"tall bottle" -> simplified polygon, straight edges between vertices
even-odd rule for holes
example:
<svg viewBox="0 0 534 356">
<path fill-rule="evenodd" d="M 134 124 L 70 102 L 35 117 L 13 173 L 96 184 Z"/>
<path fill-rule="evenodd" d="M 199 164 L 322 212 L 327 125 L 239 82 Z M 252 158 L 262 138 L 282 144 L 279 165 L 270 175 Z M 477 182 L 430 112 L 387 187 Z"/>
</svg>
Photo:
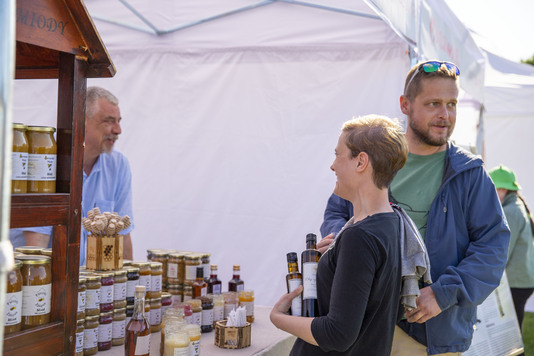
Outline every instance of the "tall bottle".
<svg viewBox="0 0 534 356">
<path fill-rule="evenodd" d="M 228 283 L 228 291 L 231 291 L 236 292 L 244 290 L 244 281 L 240 279 L 240 266 L 238 265 L 234 265 L 233 268 L 233 277 Z"/>
<path fill-rule="evenodd" d="M 131 319 L 126 327 L 125 356 L 149 356 L 150 352 L 150 336 L 151 332 L 149 323 L 144 313 L 145 307 L 145 291 L 146 287 L 142 285 L 137 285 L 135 288 L 135 298 L 134 311 Z"/>
<path fill-rule="evenodd" d="M 210 267 L 210 278 L 208 279 L 207 286 L 208 294 L 221 294 L 222 292 L 222 283 L 218 278 L 217 274 L 218 266 L 213 264 Z"/>
<path fill-rule="evenodd" d="M 287 253 L 288 272 L 289 272 L 286 276 L 286 281 L 288 293 L 294 290 L 299 286 L 303 284 L 302 275 L 299 271 L 298 266 L 298 260 L 297 253 L 293 252 Z M 290 314 L 296 316 L 302 316 L 302 294 L 292 300 L 292 306 L 291 304 Z"/>
<path fill-rule="evenodd" d="M 306 250 L 302 251 L 301 258 L 303 281 L 302 304 L 302 316 L 307 317 L 314 317 L 318 315 L 317 290 L 316 280 L 317 268 L 321 253 L 316 248 L 317 236 L 311 233 L 306 235 Z"/>
<path fill-rule="evenodd" d="M 197 267 L 196 272 L 196 279 L 193 283 L 192 288 L 192 297 L 193 299 L 198 298 L 207 294 L 207 284 L 204 280 L 204 268 L 202 267 Z"/>
</svg>

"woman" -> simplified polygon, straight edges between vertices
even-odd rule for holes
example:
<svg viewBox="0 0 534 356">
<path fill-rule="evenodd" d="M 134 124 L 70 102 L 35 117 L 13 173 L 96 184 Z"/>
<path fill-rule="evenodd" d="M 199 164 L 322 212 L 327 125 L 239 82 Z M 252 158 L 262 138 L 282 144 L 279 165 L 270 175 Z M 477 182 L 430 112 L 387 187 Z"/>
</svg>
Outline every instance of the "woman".
<svg viewBox="0 0 534 356">
<path fill-rule="evenodd" d="M 299 317 L 288 315 L 291 300 L 300 294 L 302 287 L 282 297 L 273 308 L 270 318 L 274 325 L 298 337 L 290 355 L 322 355 L 326 353 L 349 355 L 389 355 L 399 306 L 401 278 L 399 235 L 399 218 L 390 205 L 388 198 L 388 187 L 395 175 L 405 163 L 408 152 L 407 144 L 400 127 L 389 118 L 371 115 L 344 122 L 335 152 L 335 159 L 331 167 L 338 178 L 334 192 L 354 205 L 354 216 L 350 219 L 334 241 L 320 259 L 317 272 L 317 288 L 319 316 L 314 318 Z"/>
<path fill-rule="evenodd" d="M 511 232 L 508 253 L 508 258 L 506 266 L 506 273 L 514 304 L 519 325 L 522 331 L 522 325 L 524 314 L 524 308 L 527 300 L 534 291 L 534 252 L 533 235 L 534 223 L 531 217 L 530 212 L 523 198 L 519 195 L 518 190 L 521 189 L 512 170 L 502 165 L 492 169 L 489 173 L 495 185 L 500 200 Z"/>
</svg>

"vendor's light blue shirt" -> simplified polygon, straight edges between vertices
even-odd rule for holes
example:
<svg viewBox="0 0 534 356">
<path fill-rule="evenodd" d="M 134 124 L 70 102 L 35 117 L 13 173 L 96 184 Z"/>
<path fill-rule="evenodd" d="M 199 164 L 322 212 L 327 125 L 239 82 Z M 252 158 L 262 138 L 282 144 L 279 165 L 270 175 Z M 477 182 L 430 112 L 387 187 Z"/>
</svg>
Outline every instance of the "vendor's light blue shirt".
<svg viewBox="0 0 534 356">
<path fill-rule="evenodd" d="M 87 212 L 95 207 L 99 208 L 101 212 L 116 212 L 121 216 L 128 215 L 133 222 L 131 178 L 131 173 L 129 163 L 126 157 L 121 153 L 117 151 L 109 153 L 102 153 L 96 162 L 90 174 L 83 173 L 82 208 L 82 217 L 87 217 Z M 15 248 L 24 244 L 25 240 L 22 234 L 22 230 L 38 232 L 51 235 L 52 227 L 39 227 L 35 228 L 12 229 L 10 235 L 10 239 Z M 80 238 L 80 265 L 86 265 L 87 231 L 82 228 Z M 130 227 L 120 232 L 124 235 L 132 231 L 134 227 L 133 223 Z"/>
</svg>

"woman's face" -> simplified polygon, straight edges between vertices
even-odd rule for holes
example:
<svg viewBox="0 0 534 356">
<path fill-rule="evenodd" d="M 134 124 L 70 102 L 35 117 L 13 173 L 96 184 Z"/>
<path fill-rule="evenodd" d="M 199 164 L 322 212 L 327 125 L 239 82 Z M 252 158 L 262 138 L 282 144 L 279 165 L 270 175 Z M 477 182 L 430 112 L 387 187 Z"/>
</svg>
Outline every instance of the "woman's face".
<svg viewBox="0 0 534 356">
<path fill-rule="evenodd" d="M 355 188 L 355 184 L 357 160 L 351 157 L 351 152 L 346 143 L 346 133 L 342 133 L 339 138 L 335 151 L 335 159 L 330 168 L 335 172 L 337 179 L 336 186 L 334 190 L 335 194 L 347 200 L 351 200 L 351 196 Z"/>
<path fill-rule="evenodd" d="M 501 188 L 497 188 L 497 191 L 500 202 L 501 202 L 501 204 L 504 199 L 508 191 L 507 189 Z"/>
</svg>

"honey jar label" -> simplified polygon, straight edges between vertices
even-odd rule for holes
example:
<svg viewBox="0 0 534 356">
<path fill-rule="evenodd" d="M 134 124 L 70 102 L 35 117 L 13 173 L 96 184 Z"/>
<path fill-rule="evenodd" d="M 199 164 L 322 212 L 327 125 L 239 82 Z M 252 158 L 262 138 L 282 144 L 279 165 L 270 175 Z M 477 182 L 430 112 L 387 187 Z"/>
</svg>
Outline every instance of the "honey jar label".
<svg viewBox="0 0 534 356">
<path fill-rule="evenodd" d="M 84 331 L 81 332 L 77 333 L 76 334 L 76 342 L 75 351 L 76 353 L 80 353 L 83 352 L 84 340 Z"/>
<path fill-rule="evenodd" d="M 56 181 L 56 155 L 52 154 L 28 154 L 28 166 L 27 179 L 34 181 Z"/>
<path fill-rule="evenodd" d="M 202 318 L 201 323 L 203 326 L 212 325 L 214 316 L 213 315 L 213 309 L 208 309 L 210 310 L 204 310 L 201 312 Z"/>
<path fill-rule="evenodd" d="M 167 277 L 170 278 L 177 278 L 178 274 L 178 264 L 174 263 L 168 263 L 167 268 Z"/>
<path fill-rule="evenodd" d="M 100 289 L 87 289 L 86 292 L 86 309 L 99 309 L 100 307 Z"/>
<path fill-rule="evenodd" d="M 161 323 L 161 308 L 157 308 L 159 309 L 151 309 L 150 314 L 150 325 L 160 325 Z"/>
<path fill-rule="evenodd" d="M 113 298 L 115 301 L 122 300 L 126 299 L 127 293 L 127 284 L 128 283 L 125 282 L 121 283 L 115 283 L 113 287 L 113 294 L 114 294 Z M 134 285 L 134 289 L 135 291 L 135 287 Z"/>
<path fill-rule="evenodd" d="M 120 321 L 113 321 L 112 326 L 112 338 L 115 339 L 121 338 L 125 337 L 125 332 L 126 320 L 122 320 Z"/>
<path fill-rule="evenodd" d="M 101 323 L 98 328 L 98 342 L 103 343 L 103 342 L 107 342 L 112 340 L 112 323 L 109 323 L 105 324 Z"/>
<path fill-rule="evenodd" d="M 162 290 L 162 275 L 152 275 L 151 278 L 150 291 L 156 292 Z"/>
<path fill-rule="evenodd" d="M 112 303 L 113 301 L 114 296 L 113 285 L 106 286 L 102 285 L 100 291 L 100 303 L 103 304 Z"/>
<path fill-rule="evenodd" d="M 141 275 L 139 279 L 139 285 L 145 286 L 146 287 L 145 289 L 146 291 L 150 291 L 151 283 L 151 275 Z"/>
<path fill-rule="evenodd" d="M 51 284 L 45 284 L 47 285 L 31 286 L 22 286 L 22 316 L 29 316 L 44 315 L 50 313 L 51 303 Z"/>
<path fill-rule="evenodd" d="M 196 278 L 196 268 L 200 266 L 194 265 L 188 265 L 186 266 L 185 267 L 185 279 L 188 280 L 193 280 L 193 282 Z"/>
<path fill-rule="evenodd" d="M 79 292 L 78 293 L 78 303 L 77 312 L 81 312 L 85 311 L 85 307 L 86 293 L 85 291 L 81 291 Z"/>
<path fill-rule="evenodd" d="M 202 320 L 201 312 L 193 312 L 192 317 L 192 324 L 201 325 L 201 318 Z"/>
<path fill-rule="evenodd" d="M 150 334 L 149 334 L 145 336 L 138 336 L 136 340 L 135 353 L 135 355 L 144 355 L 149 354 L 150 350 Z"/>
<path fill-rule="evenodd" d="M 222 307 L 214 307 L 213 310 L 213 321 L 217 321 L 225 319 L 224 318 L 224 307 L 220 306 Z"/>
<path fill-rule="evenodd" d="M 192 341 L 190 342 L 190 346 L 191 356 L 199 356 L 200 354 L 200 340 L 196 341 Z"/>
<path fill-rule="evenodd" d="M 12 180 L 27 180 L 28 164 L 28 153 L 20 152 L 12 152 Z"/>
<path fill-rule="evenodd" d="M 84 332 L 84 341 L 83 348 L 86 349 L 97 347 L 98 337 L 98 327 L 94 327 L 96 328 L 88 329 L 86 328 Z"/>
<path fill-rule="evenodd" d="M 14 325 L 21 323 L 21 317 L 22 295 L 22 291 L 19 292 L 7 293 L 5 297 L 5 308 L 4 313 L 5 311 L 4 324 L 5 326 Z"/>
</svg>

